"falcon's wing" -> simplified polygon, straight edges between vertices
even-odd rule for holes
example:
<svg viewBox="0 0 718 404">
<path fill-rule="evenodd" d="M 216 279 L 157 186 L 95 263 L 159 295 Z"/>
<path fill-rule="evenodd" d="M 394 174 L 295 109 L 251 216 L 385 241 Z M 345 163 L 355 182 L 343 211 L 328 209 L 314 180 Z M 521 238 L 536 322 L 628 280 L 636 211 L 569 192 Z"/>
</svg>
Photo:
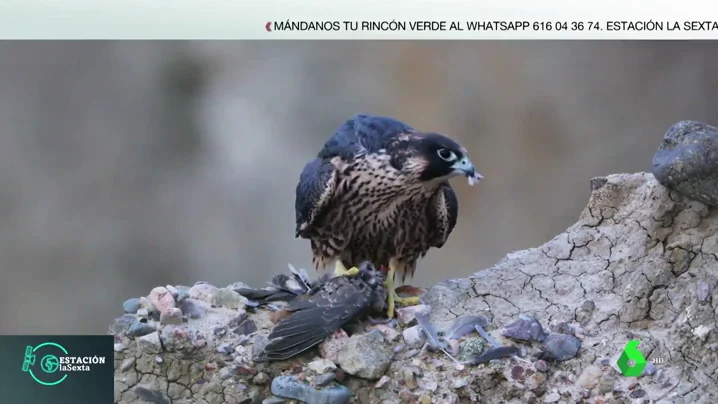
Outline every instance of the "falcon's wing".
<svg viewBox="0 0 718 404">
<path fill-rule="evenodd" d="M 456 225 L 458 213 L 458 200 L 454 191 L 447 180 L 441 186 L 434 196 L 427 209 L 427 214 L 432 235 L 431 239 L 433 247 L 441 248 L 446 241 Z"/>
<path fill-rule="evenodd" d="M 319 158 L 329 159 L 338 156 L 347 161 L 353 160 L 355 156 L 365 153 L 375 153 L 382 149 L 388 148 L 393 140 L 399 135 L 414 132 L 413 128 L 404 123 L 389 117 L 376 116 L 364 114 L 357 114 L 342 125 L 333 137 L 328 140 L 318 155 Z"/>
<path fill-rule="evenodd" d="M 284 360 L 292 357 L 313 347 L 364 312 L 371 306 L 373 297 L 372 290 L 361 277 L 353 276 L 340 276 L 331 279 L 327 282 L 304 295 L 292 301 L 283 309 L 291 314 L 279 322 L 270 333 L 268 337 L 270 341 L 264 350 L 263 358 L 267 360 Z"/>
<path fill-rule="evenodd" d="M 312 224 L 314 220 L 322 211 L 327 205 L 334 193 L 338 182 L 338 172 L 335 166 L 331 162 L 316 158 L 308 163 L 307 163 L 300 175 L 300 178 L 296 188 L 295 201 L 296 229 L 295 237 L 297 237 L 308 227 Z"/>
</svg>

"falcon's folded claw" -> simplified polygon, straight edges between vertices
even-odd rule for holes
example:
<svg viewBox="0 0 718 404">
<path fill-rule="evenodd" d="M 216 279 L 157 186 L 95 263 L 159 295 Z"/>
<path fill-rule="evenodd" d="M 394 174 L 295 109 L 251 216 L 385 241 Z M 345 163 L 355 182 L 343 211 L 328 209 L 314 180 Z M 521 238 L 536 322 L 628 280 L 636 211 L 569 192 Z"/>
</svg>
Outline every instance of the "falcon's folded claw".
<svg viewBox="0 0 718 404">
<path fill-rule="evenodd" d="M 394 266 L 390 264 L 384 285 L 387 292 L 387 316 L 390 318 L 394 318 L 395 314 L 395 305 L 398 303 L 404 306 L 420 305 L 420 300 L 419 296 L 403 297 L 398 296 L 394 283 L 395 273 L 396 271 Z"/>
<path fill-rule="evenodd" d="M 334 276 L 354 276 L 359 274 L 359 268 L 355 267 L 349 268 L 351 269 L 346 269 L 342 262 L 339 260 L 337 260 L 335 265 Z"/>
</svg>

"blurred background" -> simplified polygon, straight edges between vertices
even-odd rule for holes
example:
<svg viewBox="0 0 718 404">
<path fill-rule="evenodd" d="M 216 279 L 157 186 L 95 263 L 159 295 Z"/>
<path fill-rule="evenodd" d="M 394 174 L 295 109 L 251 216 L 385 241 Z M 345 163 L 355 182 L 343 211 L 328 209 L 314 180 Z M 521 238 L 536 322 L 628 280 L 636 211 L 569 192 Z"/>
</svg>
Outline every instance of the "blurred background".
<svg viewBox="0 0 718 404">
<path fill-rule="evenodd" d="M 453 181 L 461 202 L 458 227 L 443 249 L 431 251 L 420 264 L 413 284 L 425 287 L 447 277 L 462 277 L 493 264 L 508 252 L 540 245 L 574 223 L 589 198 L 589 178 L 619 172 L 651 171 L 651 159 L 668 127 L 679 120 L 694 119 L 718 125 L 718 45 L 708 42 L 383 42 L 4 42 L 0 48 L 0 333 L 104 333 L 126 298 L 147 295 L 153 286 L 207 281 L 222 286 L 238 280 L 258 287 L 291 264 L 309 269 L 311 262 L 308 241 L 294 239 L 294 190 L 301 168 L 346 119 L 359 112 L 393 116 L 421 130 L 445 132 L 465 145 L 486 180 L 472 189 L 461 179 Z"/>
</svg>

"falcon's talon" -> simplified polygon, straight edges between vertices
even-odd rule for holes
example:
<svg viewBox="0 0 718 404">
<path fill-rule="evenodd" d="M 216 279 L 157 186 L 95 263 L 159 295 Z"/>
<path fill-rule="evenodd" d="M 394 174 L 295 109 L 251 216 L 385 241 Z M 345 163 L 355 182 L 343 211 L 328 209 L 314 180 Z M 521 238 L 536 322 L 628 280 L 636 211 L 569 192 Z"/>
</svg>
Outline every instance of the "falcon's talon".
<svg viewBox="0 0 718 404">
<path fill-rule="evenodd" d="M 349 269 L 346 269 L 342 262 L 338 260 L 337 260 L 334 272 L 334 277 L 341 276 L 355 276 L 359 274 L 360 272 L 359 268 L 355 266 Z"/>
<path fill-rule="evenodd" d="M 395 302 L 397 302 L 403 305 L 404 306 L 412 306 L 420 304 L 420 299 L 418 296 L 404 297 L 402 298 L 395 294 Z"/>
</svg>

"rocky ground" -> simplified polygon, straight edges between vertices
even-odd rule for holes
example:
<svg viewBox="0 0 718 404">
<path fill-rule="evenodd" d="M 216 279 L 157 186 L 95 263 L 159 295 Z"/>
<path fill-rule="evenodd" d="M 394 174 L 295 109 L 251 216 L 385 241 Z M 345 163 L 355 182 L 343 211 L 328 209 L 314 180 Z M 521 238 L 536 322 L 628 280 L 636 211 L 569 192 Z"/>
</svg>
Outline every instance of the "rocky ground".
<svg viewBox="0 0 718 404">
<path fill-rule="evenodd" d="M 260 351 L 272 326 L 270 310 L 249 308 L 245 299 L 234 291 L 241 283 L 219 289 L 206 283 L 154 288 L 147 297 L 127 300 L 124 315 L 114 320 L 109 329 L 115 337 L 115 402 L 120 403 L 272 403 L 304 401 L 310 403 L 541 403 L 718 403 L 718 340 L 716 326 L 718 308 L 718 213 L 703 203 L 689 200 L 659 184 L 650 173 L 612 175 L 591 180 L 591 198 L 576 224 L 540 247 L 514 252 L 495 265 L 464 279 L 447 280 L 426 290 L 423 307 L 402 309 L 395 323 L 369 326 L 350 337 L 339 333 L 319 347 L 286 362 L 257 363 L 252 360 Z M 474 331 L 450 343 L 446 353 L 427 349 L 426 338 L 414 318 L 417 310 L 428 312 L 431 323 L 439 330 L 448 330 L 458 317 L 481 314 L 489 320 L 488 331 L 499 344 L 518 347 L 520 354 L 476 365 L 457 364 L 448 354 L 462 361 L 491 346 Z M 640 377 L 624 377 L 615 364 L 628 341 L 636 338 L 649 362 Z"/>
</svg>

